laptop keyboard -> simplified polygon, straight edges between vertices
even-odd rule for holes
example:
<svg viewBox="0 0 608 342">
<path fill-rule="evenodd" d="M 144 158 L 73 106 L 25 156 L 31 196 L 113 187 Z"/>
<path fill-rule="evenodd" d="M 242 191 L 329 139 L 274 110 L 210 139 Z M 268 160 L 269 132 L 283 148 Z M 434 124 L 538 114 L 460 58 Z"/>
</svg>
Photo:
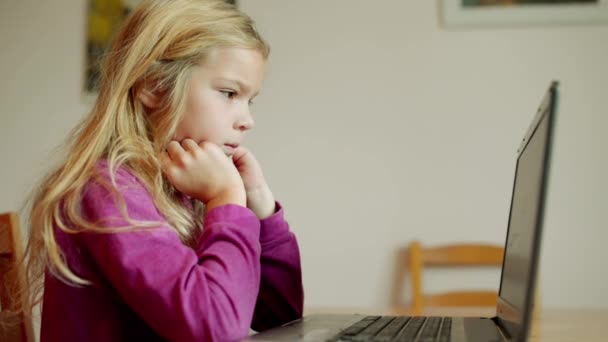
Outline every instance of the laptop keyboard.
<svg viewBox="0 0 608 342">
<path fill-rule="evenodd" d="M 414 342 L 446 342 L 450 341 L 450 336 L 452 320 L 448 317 L 403 317 L 381 316 L 367 316 L 328 340 L 328 342 L 353 341 L 358 342 L 370 341 L 376 342 L 391 342 L 395 341 Z"/>
</svg>

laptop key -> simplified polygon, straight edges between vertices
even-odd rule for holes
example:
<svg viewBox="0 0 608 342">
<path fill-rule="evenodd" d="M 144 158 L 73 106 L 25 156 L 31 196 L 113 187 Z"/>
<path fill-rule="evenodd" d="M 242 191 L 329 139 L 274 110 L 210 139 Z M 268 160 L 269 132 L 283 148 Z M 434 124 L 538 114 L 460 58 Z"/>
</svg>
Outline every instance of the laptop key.
<svg viewBox="0 0 608 342">
<path fill-rule="evenodd" d="M 409 320 L 407 324 L 394 340 L 395 341 L 400 341 L 409 342 L 413 341 L 417 334 L 420 329 L 424 323 L 426 317 L 414 317 Z"/>
<path fill-rule="evenodd" d="M 427 320 L 416 342 L 434 342 L 439 330 L 441 322 L 441 317 L 431 317 L 427 319 Z"/>
<path fill-rule="evenodd" d="M 340 335 L 345 335 L 350 336 L 359 334 L 362 331 L 368 327 L 374 322 L 380 318 L 379 316 L 369 316 L 352 325 L 340 333 Z"/>
<path fill-rule="evenodd" d="M 444 318 L 442 326 L 441 324 L 441 329 L 439 333 L 437 341 L 440 342 L 449 342 L 450 340 L 451 331 L 452 319 L 448 317 Z"/>
<path fill-rule="evenodd" d="M 391 341 L 392 339 L 400 330 L 407 322 L 411 317 L 400 316 L 402 317 L 397 317 L 392 321 L 374 337 L 373 341 L 378 342 L 384 342 Z"/>
<path fill-rule="evenodd" d="M 335 336 L 325 341 L 329 342 L 352 341 L 354 337 L 360 333 L 380 318 L 380 316 L 366 316 L 366 317 L 355 323 L 339 333 Z"/>
<path fill-rule="evenodd" d="M 354 336 L 353 341 L 362 342 L 371 340 L 377 333 L 391 322 L 395 317 L 384 316 L 386 317 L 382 317 L 373 323 L 358 335 Z"/>
</svg>

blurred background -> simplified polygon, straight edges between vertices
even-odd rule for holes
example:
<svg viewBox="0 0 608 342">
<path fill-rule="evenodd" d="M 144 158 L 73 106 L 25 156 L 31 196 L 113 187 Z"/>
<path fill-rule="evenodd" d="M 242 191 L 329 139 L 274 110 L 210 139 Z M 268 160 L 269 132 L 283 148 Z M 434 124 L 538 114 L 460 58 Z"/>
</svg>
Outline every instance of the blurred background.
<svg viewBox="0 0 608 342">
<path fill-rule="evenodd" d="M 576 23 L 446 26 L 442 20 L 442 1 L 286 0 L 241 0 L 238 5 L 255 19 L 259 29 L 272 48 L 264 88 L 253 106 L 256 126 L 247 143 L 261 162 L 275 196 L 285 206 L 287 218 L 300 243 L 307 308 L 376 308 L 389 307 L 398 251 L 416 239 L 427 245 L 462 242 L 504 243 L 506 233 L 517 148 L 551 80 L 561 81 L 561 93 L 540 270 L 541 305 L 551 308 L 608 308 L 608 274 L 602 264 L 607 258 L 608 159 L 607 154 L 608 25 L 596 22 Z M 48 169 L 52 151 L 92 106 L 93 96 L 86 94 L 87 1 L 59 0 L 51 2 L 1 0 L 0 9 L 0 212 L 19 210 L 32 186 Z M 425 274 L 424 287 L 430 291 L 469 286 L 498 287 L 499 269 Z"/>
</svg>

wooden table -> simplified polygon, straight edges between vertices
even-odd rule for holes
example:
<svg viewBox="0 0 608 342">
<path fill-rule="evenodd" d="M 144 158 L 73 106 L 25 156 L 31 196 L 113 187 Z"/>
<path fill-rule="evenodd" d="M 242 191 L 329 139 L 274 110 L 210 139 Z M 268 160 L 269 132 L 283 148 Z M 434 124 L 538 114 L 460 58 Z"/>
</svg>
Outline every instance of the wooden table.
<svg viewBox="0 0 608 342">
<path fill-rule="evenodd" d="M 564 342 L 608 341 L 608 310 L 590 310 L 581 309 L 577 310 L 548 310 L 540 312 L 540 317 L 534 320 L 529 342 L 545 341 Z"/>
<path fill-rule="evenodd" d="M 530 335 L 529 342 L 601 342 L 608 341 L 608 309 L 602 310 L 585 309 L 567 310 L 554 310 L 548 309 L 540 312 L 539 316 L 534 318 L 532 328 Z M 316 313 L 356 313 L 370 315 L 408 315 L 405 311 L 386 309 L 368 309 L 324 308 L 305 308 L 304 314 L 308 315 Z M 481 317 L 490 317 L 494 315 L 493 310 L 478 308 L 457 308 L 453 309 L 431 310 L 424 315 L 441 316 L 458 316 Z"/>
</svg>

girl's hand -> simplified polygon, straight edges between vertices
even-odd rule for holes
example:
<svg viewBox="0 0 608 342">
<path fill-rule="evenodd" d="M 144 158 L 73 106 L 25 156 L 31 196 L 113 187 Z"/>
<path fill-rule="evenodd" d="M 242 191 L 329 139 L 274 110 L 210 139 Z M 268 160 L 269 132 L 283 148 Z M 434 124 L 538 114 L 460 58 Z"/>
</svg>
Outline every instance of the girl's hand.
<svg viewBox="0 0 608 342">
<path fill-rule="evenodd" d="M 246 206 L 246 196 L 243 182 L 235 166 L 225 154 L 220 147 L 212 143 L 204 142 L 198 145 L 191 139 L 184 139 L 181 144 L 176 141 L 170 142 L 167 148 L 167 152 L 163 152 L 161 159 L 162 170 L 171 184 L 179 191 L 204 203 L 208 210 L 224 204 L 236 204 Z"/>
<path fill-rule="evenodd" d="M 259 219 L 264 219 L 275 213 L 275 199 L 264 178 L 260 164 L 251 152 L 245 148 L 239 147 L 235 152 L 232 158 L 235 165 L 242 179 L 246 193 L 247 207 L 253 211 Z"/>
</svg>

